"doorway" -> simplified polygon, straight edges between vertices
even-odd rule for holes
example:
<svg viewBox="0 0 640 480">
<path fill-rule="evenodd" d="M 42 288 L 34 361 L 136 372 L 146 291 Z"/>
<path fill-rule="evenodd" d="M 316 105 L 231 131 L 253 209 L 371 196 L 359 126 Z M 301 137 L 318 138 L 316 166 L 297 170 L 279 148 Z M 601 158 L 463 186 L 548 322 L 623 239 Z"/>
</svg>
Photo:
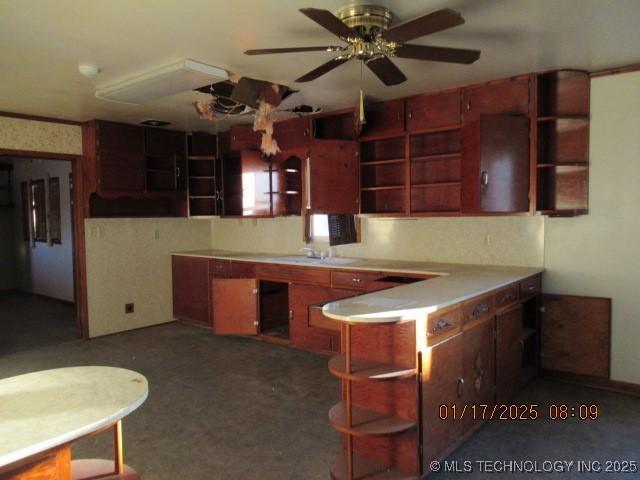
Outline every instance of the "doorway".
<svg viewBox="0 0 640 480">
<path fill-rule="evenodd" d="M 76 314 L 76 290 L 74 270 L 74 237 L 72 177 L 72 162 L 68 160 L 4 156 L 0 158 L 0 232 L 0 267 L 0 319 L 3 335 L 0 344 L 0 354 L 8 353 L 75 340 L 81 336 Z"/>
</svg>

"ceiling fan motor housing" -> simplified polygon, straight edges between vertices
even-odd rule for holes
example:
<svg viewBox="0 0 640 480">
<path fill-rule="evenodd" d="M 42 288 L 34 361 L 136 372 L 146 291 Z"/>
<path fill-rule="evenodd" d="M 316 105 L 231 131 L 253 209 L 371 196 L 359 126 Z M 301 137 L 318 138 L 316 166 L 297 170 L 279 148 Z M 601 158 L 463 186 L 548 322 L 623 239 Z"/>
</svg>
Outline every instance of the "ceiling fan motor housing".
<svg viewBox="0 0 640 480">
<path fill-rule="evenodd" d="M 336 15 L 344 24 L 358 32 L 363 37 L 369 40 L 373 39 L 380 33 L 388 29 L 393 19 L 393 14 L 388 8 L 376 5 L 361 5 L 356 4 L 347 6 L 340 9 Z"/>
</svg>

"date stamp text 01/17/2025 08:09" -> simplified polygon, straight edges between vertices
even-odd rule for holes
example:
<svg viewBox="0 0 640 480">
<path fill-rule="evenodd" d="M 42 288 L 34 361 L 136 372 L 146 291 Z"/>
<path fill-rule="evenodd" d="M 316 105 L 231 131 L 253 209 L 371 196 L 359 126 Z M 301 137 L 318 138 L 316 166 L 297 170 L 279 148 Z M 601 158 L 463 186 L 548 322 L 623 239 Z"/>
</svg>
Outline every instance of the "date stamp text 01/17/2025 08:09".
<svg viewBox="0 0 640 480">
<path fill-rule="evenodd" d="M 441 420 L 463 420 L 470 417 L 475 420 L 534 420 L 545 419 L 562 421 L 572 419 L 576 419 L 588 421 L 597 420 L 600 414 L 600 410 L 598 404 L 582 404 L 573 406 L 565 404 L 551 404 L 546 408 L 536 404 L 522 404 L 518 405 L 498 404 L 442 404 L 439 408 L 438 415 Z"/>
</svg>

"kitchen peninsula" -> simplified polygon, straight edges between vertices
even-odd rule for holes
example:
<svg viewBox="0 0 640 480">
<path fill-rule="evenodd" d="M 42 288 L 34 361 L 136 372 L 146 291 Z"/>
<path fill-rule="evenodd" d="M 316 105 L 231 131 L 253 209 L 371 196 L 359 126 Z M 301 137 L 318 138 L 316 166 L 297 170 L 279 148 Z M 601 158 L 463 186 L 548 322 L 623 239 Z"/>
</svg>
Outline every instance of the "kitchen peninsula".
<svg viewBox="0 0 640 480">
<path fill-rule="evenodd" d="M 502 267 L 363 259 L 331 258 L 326 259 L 210 250 L 173 253 L 172 257 L 175 318 L 211 328 L 214 334 L 255 335 L 264 340 L 333 355 L 329 363 L 330 372 L 342 379 L 342 400 L 329 411 L 330 424 L 345 435 L 345 450 L 332 466 L 332 478 L 338 479 L 383 473 L 391 478 L 409 478 L 427 473 L 429 461 L 445 457 L 482 423 L 472 418 L 440 420 L 440 405 L 456 406 L 503 403 L 534 376 L 538 368 L 540 268 Z"/>
</svg>

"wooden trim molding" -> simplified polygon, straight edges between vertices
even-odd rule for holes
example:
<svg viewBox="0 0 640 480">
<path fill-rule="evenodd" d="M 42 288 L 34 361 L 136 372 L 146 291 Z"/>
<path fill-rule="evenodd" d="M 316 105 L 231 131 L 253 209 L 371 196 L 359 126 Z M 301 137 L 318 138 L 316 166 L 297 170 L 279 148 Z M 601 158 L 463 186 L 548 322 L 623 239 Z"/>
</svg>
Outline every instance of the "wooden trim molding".
<svg viewBox="0 0 640 480">
<path fill-rule="evenodd" d="M 55 153 L 53 152 L 37 151 L 17 150 L 0 148 L 0 156 L 25 157 L 29 158 L 46 159 L 59 160 L 74 161 L 82 157 L 81 155 L 73 154 Z"/>
<path fill-rule="evenodd" d="M 0 111 L 0 117 L 5 117 L 22 119 L 36 121 L 46 122 L 51 123 L 55 123 L 80 126 L 83 122 L 79 122 L 70 120 L 61 119 L 50 117 L 39 116 L 24 114 L 2 111 Z"/>
<path fill-rule="evenodd" d="M 614 75 L 628 73 L 638 71 L 640 71 L 640 64 L 636 64 L 634 65 L 620 67 L 604 70 L 593 72 L 590 74 L 591 78 L 598 78 L 598 77 Z"/>
<path fill-rule="evenodd" d="M 539 375 L 543 378 L 571 384 L 583 386 L 640 397 L 640 384 L 631 383 L 613 380 L 609 378 L 604 378 L 547 370 L 541 370 Z"/>
</svg>

